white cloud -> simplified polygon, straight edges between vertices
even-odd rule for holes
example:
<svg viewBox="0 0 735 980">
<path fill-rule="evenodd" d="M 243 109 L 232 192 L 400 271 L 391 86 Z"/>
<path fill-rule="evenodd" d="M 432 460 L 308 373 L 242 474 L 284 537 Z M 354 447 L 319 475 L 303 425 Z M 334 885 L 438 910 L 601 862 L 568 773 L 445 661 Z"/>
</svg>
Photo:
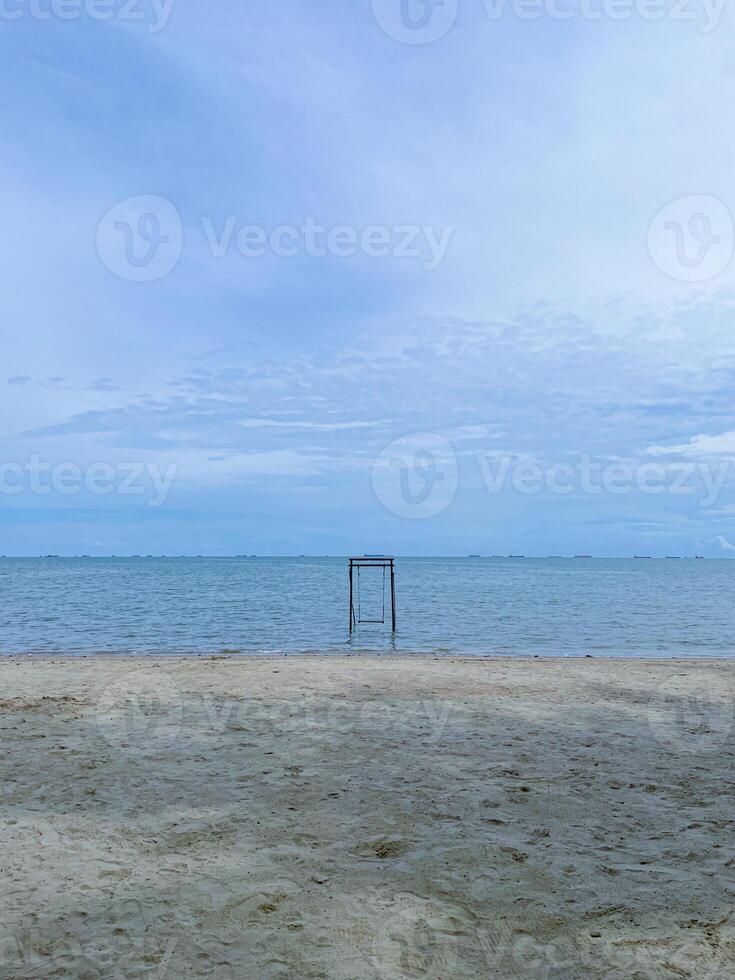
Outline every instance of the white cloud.
<svg viewBox="0 0 735 980">
<path fill-rule="evenodd" d="M 720 535 L 713 539 L 714 543 L 717 543 L 724 551 L 731 552 L 735 552 L 735 545 L 730 542 L 724 535 Z"/>
<path fill-rule="evenodd" d="M 702 434 L 694 436 L 685 444 L 667 446 L 661 445 L 653 445 L 648 447 L 647 452 L 652 455 L 662 455 L 677 454 L 687 456 L 706 458 L 712 456 L 723 455 L 735 458 L 735 431 L 729 431 L 715 436 Z"/>
</svg>

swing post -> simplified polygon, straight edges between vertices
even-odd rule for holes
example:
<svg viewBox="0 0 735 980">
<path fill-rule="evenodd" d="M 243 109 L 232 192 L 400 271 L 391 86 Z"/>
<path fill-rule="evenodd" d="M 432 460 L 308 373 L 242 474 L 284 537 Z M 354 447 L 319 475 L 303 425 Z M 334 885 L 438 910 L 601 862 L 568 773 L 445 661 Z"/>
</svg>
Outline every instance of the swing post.
<svg viewBox="0 0 735 980">
<path fill-rule="evenodd" d="M 353 631 L 354 625 L 353 585 L 353 562 L 350 558 L 349 567 L 349 629 L 350 635 Z"/>
</svg>

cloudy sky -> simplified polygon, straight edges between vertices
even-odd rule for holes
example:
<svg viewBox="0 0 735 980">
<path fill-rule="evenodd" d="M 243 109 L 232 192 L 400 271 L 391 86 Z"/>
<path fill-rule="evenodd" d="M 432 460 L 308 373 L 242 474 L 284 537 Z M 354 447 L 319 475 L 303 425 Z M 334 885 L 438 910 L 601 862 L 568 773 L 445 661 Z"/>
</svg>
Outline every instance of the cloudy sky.
<svg viewBox="0 0 735 980">
<path fill-rule="evenodd" d="M 419 0 L 218 0 L 136 0 L 4 0 L 0 14 L 4 340 L 0 387 L 0 554 L 335 554 L 383 551 L 401 554 L 735 554 L 735 266 L 731 212 L 735 211 L 735 77 L 734 14 L 715 0 L 584 0 L 582 6 L 561 0 L 449 0 L 435 8 Z"/>
</svg>

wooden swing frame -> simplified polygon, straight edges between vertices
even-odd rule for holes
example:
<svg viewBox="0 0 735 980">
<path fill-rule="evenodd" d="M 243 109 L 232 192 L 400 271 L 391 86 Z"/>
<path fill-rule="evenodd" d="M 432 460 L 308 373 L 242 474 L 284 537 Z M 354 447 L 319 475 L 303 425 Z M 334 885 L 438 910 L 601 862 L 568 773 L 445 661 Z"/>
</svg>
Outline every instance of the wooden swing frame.
<svg viewBox="0 0 735 980">
<path fill-rule="evenodd" d="M 386 571 L 389 571 L 391 602 L 391 624 L 392 632 L 396 633 L 396 601 L 395 578 L 395 561 L 394 557 L 374 556 L 365 556 L 361 558 L 349 558 L 349 632 L 353 633 L 358 624 L 385 624 L 385 583 Z M 361 568 L 383 568 L 383 614 L 381 620 L 370 620 L 362 619 L 360 615 L 359 574 Z M 357 572 L 358 584 L 358 611 L 355 610 L 355 592 L 354 585 L 355 571 Z"/>
</svg>

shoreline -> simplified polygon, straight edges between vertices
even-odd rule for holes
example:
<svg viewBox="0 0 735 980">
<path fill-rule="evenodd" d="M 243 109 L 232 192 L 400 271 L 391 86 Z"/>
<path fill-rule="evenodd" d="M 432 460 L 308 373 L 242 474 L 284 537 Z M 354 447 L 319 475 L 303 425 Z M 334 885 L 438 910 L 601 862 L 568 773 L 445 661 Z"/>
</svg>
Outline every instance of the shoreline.
<svg viewBox="0 0 735 980">
<path fill-rule="evenodd" d="M 735 653 L 726 656 L 704 655 L 700 656 L 662 655 L 588 654 L 466 654 L 401 651 L 384 651 L 367 650 L 348 653 L 341 651 L 308 650 L 296 651 L 217 653 L 166 653 L 158 651 L 149 653 L 128 652 L 38 653 L 32 651 L 7 653 L 0 652 L 0 663 L 15 660 L 26 662 L 48 660 L 70 661 L 85 660 L 119 662 L 124 660 L 150 662 L 160 660 L 168 663 L 172 661 L 260 661 L 292 659 L 297 660 L 367 660 L 384 661 L 388 660 L 433 661 L 468 663 L 478 662 L 513 663 L 536 661 L 562 663 L 590 660 L 603 663 L 696 664 L 735 664 Z"/>
</svg>

